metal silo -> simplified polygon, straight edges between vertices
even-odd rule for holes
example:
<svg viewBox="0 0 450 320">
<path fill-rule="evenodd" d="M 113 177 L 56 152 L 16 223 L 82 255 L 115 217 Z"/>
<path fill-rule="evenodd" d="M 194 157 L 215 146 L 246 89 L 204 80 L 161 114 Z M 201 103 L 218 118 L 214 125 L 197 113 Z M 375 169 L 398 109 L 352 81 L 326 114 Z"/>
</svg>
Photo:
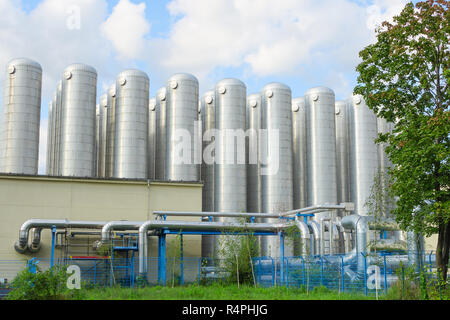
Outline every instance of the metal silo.
<svg viewBox="0 0 450 320">
<path fill-rule="evenodd" d="M 245 152 L 246 103 L 246 87 L 244 83 L 237 79 L 223 79 L 216 84 L 215 89 L 215 125 L 217 130 L 215 155 L 214 178 L 214 205 L 215 211 L 222 212 L 246 212 L 247 198 Z M 216 237 L 217 242 L 215 246 L 216 252 L 219 256 L 225 238 L 220 237 Z M 234 221 L 234 218 L 219 218 L 215 221 L 223 222 Z"/>
<path fill-rule="evenodd" d="M 354 213 L 364 216 L 368 215 L 368 209 L 365 205 L 371 194 L 371 190 L 378 167 L 378 151 L 374 140 L 378 137 L 377 130 L 377 120 L 375 114 L 367 106 L 362 96 L 356 95 L 349 98 L 350 128 L 350 161 L 351 193 L 351 199 L 355 205 L 355 209 Z"/>
<path fill-rule="evenodd" d="M 307 182 L 308 206 L 326 204 L 336 204 L 337 200 L 336 165 L 335 111 L 335 95 L 332 89 L 324 87 L 316 87 L 308 90 L 305 94 L 306 120 L 307 134 Z M 320 222 L 322 218 L 331 218 L 330 212 L 322 212 L 315 215 L 314 220 Z"/>
<path fill-rule="evenodd" d="M 48 111 L 47 132 L 47 136 L 46 157 L 46 175 L 51 175 L 52 169 L 52 159 L 53 145 L 52 136 L 53 134 L 52 129 L 53 117 L 52 112 L 53 114 L 53 109 L 54 101 L 52 100 L 49 104 Z"/>
<path fill-rule="evenodd" d="M 202 130 L 202 136 L 206 137 L 202 145 L 203 154 L 204 154 L 202 162 L 201 173 L 201 179 L 203 183 L 202 198 L 202 211 L 207 212 L 211 212 L 215 211 L 214 204 L 214 152 L 213 148 L 215 143 L 214 140 L 213 131 L 215 128 L 215 100 L 214 91 L 212 90 L 203 94 L 200 100 L 201 108 Z M 210 235 L 202 236 L 202 257 L 213 257 L 214 253 L 214 241 L 215 237 Z"/>
<path fill-rule="evenodd" d="M 246 148 L 247 178 L 247 212 L 261 212 L 261 184 L 260 167 L 258 153 L 259 147 L 258 149 L 259 134 L 261 127 L 261 95 L 258 93 L 252 94 L 247 97 L 246 116 L 246 129 L 248 133 Z"/>
<path fill-rule="evenodd" d="M 174 181 L 199 181 L 199 164 L 195 162 L 195 153 L 197 150 L 195 147 L 196 140 L 195 136 L 197 132 L 196 126 L 196 122 L 198 118 L 198 81 L 193 75 L 181 73 L 171 76 L 168 80 L 166 86 L 167 93 L 166 110 L 166 139 L 165 180 Z"/>
<path fill-rule="evenodd" d="M 106 134 L 107 138 L 106 139 L 105 172 L 105 177 L 112 177 L 114 168 L 114 152 L 115 130 L 115 120 L 116 98 L 116 84 L 114 84 L 109 87 L 108 91 L 107 102 L 108 109 L 107 116 L 107 124 L 106 128 L 107 132 Z"/>
<path fill-rule="evenodd" d="M 305 97 L 299 97 L 292 99 L 292 109 L 293 143 L 293 154 L 294 158 L 293 165 L 293 190 L 294 208 L 297 209 L 307 207 L 307 153 L 306 138 L 307 134 L 306 125 L 306 120 Z"/>
<path fill-rule="evenodd" d="M 336 101 L 335 108 L 336 136 L 336 149 L 337 171 L 337 198 L 339 203 L 350 202 L 350 184 L 349 161 L 349 115 L 347 101 Z"/>
<path fill-rule="evenodd" d="M 19 58 L 11 61 L 7 64 L 3 100 L 3 113 L 0 143 L 1 148 L 0 153 L 0 172 L 22 174 L 29 174 L 36 175 L 38 171 L 39 141 L 42 77 L 42 69 L 39 63 L 25 58 Z"/>
<path fill-rule="evenodd" d="M 94 176 L 97 177 L 99 176 L 99 154 L 100 134 L 100 104 L 96 104 L 96 115 L 95 132 L 95 136 L 94 157 Z"/>
<path fill-rule="evenodd" d="M 62 81 L 58 81 L 56 92 L 54 99 L 55 99 L 55 110 L 56 110 L 54 123 L 55 127 L 55 131 L 54 138 L 55 139 L 54 146 L 54 162 L 53 175 L 57 176 L 61 176 L 60 168 L 61 168 L 60 164 L 61 154 L 60 156 L 61 138 L 61 126 L 62 104 Z"/>
<path fill-rule="evenodd" d="M 113 176 L 117 178 L 144 179 L 148 178 L 147 150 L 148 128 L 149 88 L 149 78 L 144 72 L 132 69 L 121 72 L 116 79 L 116 96 L 115 119 L 114 163 Z"/>
<path fill-rule="evenodd" d="M 106 94 L 106 102 L 103 106 L 102 128 L 101 139 L 102 137 L 102 147 L 101 154 L 102 152 L 101 164 L 102 168 L 100 177 L 103 178 L 107 177 L 107 154 L 108 132 L 108 118 L 110 110 L 109 106 L 108 105 L 108 94 Z"/>
<path fill-rule="evenodd" d="M 105 144 L 106 140 L 105 137 L 106 131 L 104 127 L 106 124 L 107 110 L 107 106 L 108 96 L 106 92 L 100 96 L 99 111 L 99 116 L 97 130 L 97 177 L 104 178 L 105 176 L 105 166 L 106 152 L 105 154 L 106 148 Z"/>
<path fill-rule="evenodd" d="M 148 124 L 149 128 L 148 141 L 148 178 L 154 181 L 155 177 L 155 164 L 156 142 L 156 98 L 151 98 L 149 101 L 149 111 Z"/>
<path fill-rule="evenodd" d="M 62 176 L 91 177 L 95 175 L 94 167 L 95 155 L 95 129 L 96 107 L 96 96 L 97 74 L 95 69 L 89 66 L 82 64 L 73 64 L 66 68 L 63 74 L 62 91 L 61 133 L 60 150 L 60 172 Z"/>
<path fill-rule="evenodd" d="M 262 103 L 261 110 L 261 129 L 267 130 L 267 136 L 263 135 L 260 152 L 261 180 L 261 210 L 265 213 L 279 213 L 291 210 L 293 209 L 293 170 L 292 115 L 292 98 L 291 89 L 286 85 L 279 83 L 271 83 L 263 87 L 261 94 Z M 280 256 L 280 248 L 279 237 L 275 236 L 268 236 L 263 238 L 261 249 L 261 255 L 266 256 L 276 257 Z M 291 251 L 286 255 L 292 255 L 292 250 L 292 246 L 287 246 L 287 251 Z M 273 223 L 278 219 L 267 219 L 266 222 Z"/>
<path fill-rule="evenodd" d="M 156 102 L 156 142 L 155 165 L 155 180 L 165 180 L 166 148 L 166 87 L 161 87 L 163 88 L 158 89 L 155 96 Z"/>
</svg>

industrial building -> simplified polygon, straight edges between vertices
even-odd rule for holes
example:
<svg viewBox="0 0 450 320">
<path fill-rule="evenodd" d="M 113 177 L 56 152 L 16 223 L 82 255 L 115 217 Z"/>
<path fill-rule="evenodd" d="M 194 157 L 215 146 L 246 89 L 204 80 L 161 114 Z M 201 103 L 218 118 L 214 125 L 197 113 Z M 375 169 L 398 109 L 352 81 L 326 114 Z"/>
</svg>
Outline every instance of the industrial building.
<svg viewBox="0 0 450 320">
<path fill-rule="evenodd" d="M 336 101 L 333 90 L 325 87 L 312 87 L 301 97 L 292 97 L 291 89 L 283 83 L 269 83 L 258 93 L 249 94 L 245 84 L 237 79 L 223 79 L 211 90 L 199 96 L 199 82 L 193 75 L 181 73 L 173 75 L 154 97 L 149 96 L 150 78 L 143 71 L 131 69 L 121 72 L 107 92 L 97 92 L 97 70 L 84 64 L 71 64 L 62 73 L 60 82 L 56 84 L 54 97 L 49 106 L 46 175 L 38 175 L 38 158 L 41 105 L 42 69 L 37 62 L 22 58 L 12 60 L 6 67 L 0 141 L 0 259 L 9 260 L 31 258 L 101 257 L 100 249 L 115 239 L 129 239 L 139 261 L 139 275 L 148 273 L 146 257 L 161 257 L 165 242 L 164 229 L 170 234 L 190 230 L 190 236 L 183 239 L 183 254 L 187 257 L 217 257 L 222 232 L 246 219 L 245 228 L 258 234 L 261 256 L 271 257 L 342 254 L 359 264 L 360 253 L 366 251 L 368 242 L 375 236 L 374 230 L 383 230 L 380 242 L 387 247 L 398 246 L 407 250 L 434 249 L 434 239 L 426 239 L 425 246 L 420 248 L 420 236 L 402 233 L 393 221 L 388 209 L 383 212 L 383 225 L 375 224 L 366 205 L 377 171 L 385 172 L 390 165 L 382 146 L 375 144 L 377 133 L 392 129 L 392 125 L 376 117 L 360 96 L 352 96 L 344 101 Z M 297 225 L 300 234 L 297 242 L 283 244 L 283 231 L 293 224 Z M 230 144 L 226 132 L 235 132 Z M 180 146 L 180 140 L 189 143 Z"/>
</svg>

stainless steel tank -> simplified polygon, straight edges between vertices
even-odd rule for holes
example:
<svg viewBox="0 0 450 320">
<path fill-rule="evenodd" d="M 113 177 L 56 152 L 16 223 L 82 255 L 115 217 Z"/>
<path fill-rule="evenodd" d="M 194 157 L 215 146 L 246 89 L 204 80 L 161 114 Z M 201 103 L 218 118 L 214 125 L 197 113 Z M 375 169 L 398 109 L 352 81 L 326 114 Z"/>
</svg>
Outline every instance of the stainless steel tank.
<svg viewBox="0 0 450 320">
<path fill-rule="evenodd" d="M 62 89 L 62 105 L 61 122 L 60 161 L 60 174 L 64 176 L 93 177 L 95 173 L 94 169 L 95 153 L 95 133 L 96 99 L 97 73 L 95 69 L 84 64 L 72 64 L 65 69 L 63 74 Z"/>
<path fill-rule="evenodd" d="M 115 120 L 116 98 L 116 84 L 114 84 L 109 87 L 108 91 L 107 102 L 108 109 L 107 116 L 107 124 L 106 128 L 107 132 L 106 134 L 107 138 L 106 140 L 105 171 L 105 177 L 112 177 L 114 168 L 114 152 L 115 130 Z"/>
<path fill-rule="evenodd" d="M 109 94 L 105 93 L 100 96 L 99 111 L 99 120 L 97 129 L 98 133 L 98 140 L 97 153 L 98 151 L 97 160 L 97 176 L 101 178 L 105 178 L 106 150 L 106 135 L 107 131 L 105 127 L 106 127 L 107 123 L 108 101 L 108 95 Z"/>
<path fill-rule="evenodd" d="M 261 210 L 265 213 L 278 213 L 293 210 L 293 144 L 292 139 L 293 135 L 292 130 L 292 98 L 291 89 L 287 86 L 281 83 L 271 83 L 263 87 L 261 94 L 262 103 L 261 110 L 261 129 L 267 130 L 267 136 L 260 140 L 262 147 L 260 151 L 261 175 Z M 261 253 L 263 256 L 280 257 L 280 245 L 278 236 L 265 236 L 261 245 Z M 286 243 L 285 252 L 287 256 L 293 255 L 292 249 L 294 248 Z M 279 220 L 270 218 L 265 221 L 273 224 Z"/>
<path fill-rule="evenodd" d="M 48 124 L 51 125 L 51 131 L 50 158 L 51 160 L 50 165 L 50 170 L 49 175 L 55 175 L 56 169 L 56 140 L 57 134 L 56 130 L 57 100 L 57 94 L 55 91 L 52 101 L 52 118 L 51 123 Z"/>
<path fill-rule="evenodd" d="M 205 137 L 205 141 L 203 141 L 202 148 L 204 154 L 201 169 L 201 179 L 203 183 L 202 196 L 202 211 L 207 212 L 215 212 L 214 203 L 214 143 L 215 145 L 213 131 L 215 128 L 215 98 L 214 91 L 212 90 L 204 93 L 200 99 L 201 109 L 202 131 L 202 136 Z M 214 257 L 214 241 L 215 237 L 210 235 L 204 235 L 202 238 L 202 257 Z"/>
<path fill-rule="evenodd" d="M 156 142 L 156 98 L 151 98 L 149 101 L 149 111 L 148 124 L 149 128 L 148 141 L 148 179 L 155 180 L 155 164 Z"/>
<path fill-rule="evenodd" d="M 58 81 L 55 98 L 56 113 L 55 124 L 55 143 L 54 147 L 55 151 L 54 168 L 53 173 L 56 177 L 61 175 L 60 167 L 61 168 L 60 164 L 61 154 L 60 155 L 61 147 L 61 127 L 62 105 L 62 81 Z"/>
<path fill-rule="evenodd" d="M 261 212 L 261 185 L 260 166 L 258 154 L 258 139 L 261 126 L 261 93 L 250 94 L 247 98 L 246 113 L 246 129 L 248 134 L 247 138 L 246 149 L 247 179 L 247 212 Z M 262 220 L 257 222 L 263 222 Z"/>
<path fill-rule="evenodd" d="M 222 212 L 246 212 L 247 198 L 245 152 L 246 105 L 246 87 L 244 83 L 237 79 L 230 78 L 219 81 L 215 87 L 215 124 L 218 134 L 216 141 L 214 175 L 214 205 L 215 211 Z M 227 247 L 223 241 L 234 241 L 234 238 L 216 237 L 216 243 L 215 248 L 217 257 L 221 257 L 223 249 Z M 215 221 L 224 222 L 231 222 L 236 220 L 233 218 L 219 218 Z"/>
<path fill-rule="evenodd" d="M 377 143 L 378 161 L 378 167 L 381 177 L 381 185 L 382 189 L 386 191 L 383 198 L 383 215 L 389 218 L 390 213 L 394 206 L 393 200 L 388 194 L 388 189 L 386 185 L 389 178 L 389 169 L 392 168 L 392 163 L 388 157 L 385 151 L 386 147 L 386 143 Z M 393 132 L 393 123 L 389 122 L 383 118 L 377 118 L 377 130 L 378 134 L 384 134 Z"/>
<path fill-rule="evenodd" d="M 167 93 L 166 110 L 166 149 L 165 180 L 172 181 L 199 181 L 199 163 L 195 163 L 195 152 L 198 150 L 195 148 L 196 122 L 198 118 L 198 80 L 190 74 L 181 73 L 171 76 L 168 80 L 166 86 Z"/>
<path fill-rule="evenodd" d="M 378 151 L 374 140 L 378 137 L 377 128 L 377 122 L 376 115 L 368 107 L 365 102 L 363 96 L 356 95 L 349 98 L 350 128 L 350 156 L 351 198 L 355 205 L 355 209 L 354 213 L 364 216 L 368 215 L 368 209 L 365 205 L 371 194 L 371 190 L 378 167 Z"/>
<path fill-rule="evenodd" d="M 166 150 L 166 91 L 166 87 L 161 87 L 163 88 L 158 89 L 155 96 L 156 102 L 156 141 L 155 164 L 155 180 L 165 180 Z"/>
<path fill-rule="evenodd" d="M 336 137 L 337 183 L 337 198 L 339 203 L 350 202 L 350 185 L 349 162 L 349 114 L 347 101 L 336 101 L 335 108 Z M 338 213 L 342 216 L 342 211 Z"/>
<path fill-rule="evenodd" d="M 144 179 L 148 178 L 147 150 L 148 128 L 149 88 L 149 79 L 146 73 L 139 70 L 131 69 L 120 72 L 116 79 L 115 131 L 114 152 L 114 164 L 113 177 L 117 178 Z"/>
<path fill-rule="evenodd" d="M 307 141 L 306 118 L 305 97 L 300 97 L 292 99 L 292 110 L 293 144 L 293 154 L 294 158 L 293 165 L 293 188 L 294 208 L 297 209 L 303 208 L 307 206 Z"/>
<path fill-rule="evenodd" d="M 336 165 L 335 111 L 335 95 L 332 89 L 324 87 L 315 87 L 306 91 L 305 96 L 307 139 L 307 182 L 308 206 L 326 204 L 336 204 L 337 200 Z M 315 215 L 314 220 L 320 222 L 322 218 L 331 218 L 330 212 L 323 212 Z"/>
<path fill-rule="evenodd" d="M 42 69 L 39 63 L 29 59 L 23 58 L 19 58 L 11 61 L 7 64 L 6 71 L 3 99 L 3 111 L 0 141 L 0 172 L 6 173 L 27 174 L 36 175 L 38 171 L 39 140 L 42 78 Z"/>
<path fill-rule="evenodd" d="M 52 151 L 53 147 L 52 134 L 52 130 L 53 114 L 52 116 L 54 101 L 52 100 L 49 104 L 48 111 L 47 130 L 47 134 L 46 155 L 46 175 L 51 175 L 52 169 Z"/>
<path fill-rule="evenodd" d="M 97 177 L 99 176 L 99 154 L 100 134 L 100 104 L 96 104 L 96 112 L 95 133 L 95 137 L 94 158 L 94 176 Z"/>
</svg>

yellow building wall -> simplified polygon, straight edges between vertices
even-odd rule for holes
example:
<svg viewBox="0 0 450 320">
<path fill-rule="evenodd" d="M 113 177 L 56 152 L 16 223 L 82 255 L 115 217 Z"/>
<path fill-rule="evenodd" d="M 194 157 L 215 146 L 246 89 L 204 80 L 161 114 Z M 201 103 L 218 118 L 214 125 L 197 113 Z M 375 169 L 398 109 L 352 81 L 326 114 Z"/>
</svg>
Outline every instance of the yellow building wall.
<svg viewBox="0 0 450 320">
<path fill-rule="evenodd" d="M 82 179 L 17 176 L 0 175 L 0 260 L 17 260 L 37 257 L 44 260 L 50 258 L 51 242 L 51 231 L 47 229 L 42 230 L 41 249 L 38 253 L 18 254 L 14 248 L 14 243 L 18 240 L 20 227 L 27 219 L 57 219 L 103 221 L 121 220 L 144 221 L 154 218 L 152 212 L 158 210 L 183 211 L 201 211 L 202 205 L 202 184 L 198 183 L 155 182 L 139 181 Z M 199 257 L 201 253 L 200 236 L 185 236 L 184 241 L 184 256 Z M 157 237 L 149 237 L 149 256 L 157 256 Z M 61 250 L 57 248 L 55 257 L 63 256 Z M 200 221 L 200 217 L 194 218 L 182 220 Z"/>
</svg>

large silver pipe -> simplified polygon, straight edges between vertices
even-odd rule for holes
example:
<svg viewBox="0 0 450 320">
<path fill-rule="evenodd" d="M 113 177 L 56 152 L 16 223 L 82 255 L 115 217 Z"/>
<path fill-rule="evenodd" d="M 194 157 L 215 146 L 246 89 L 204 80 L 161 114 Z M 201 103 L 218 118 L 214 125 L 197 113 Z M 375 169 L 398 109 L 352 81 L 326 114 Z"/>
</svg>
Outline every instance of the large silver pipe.
<svg viewBox="0 0 450 320">
<path fill-rule="evenodd" d="M 347 211 L 353 211 L 354 208 L 352 203 L 342 203 L 338 205 L 331 204 L 327 204 L 310 206 L 305 208 L 290 210 L 286 212 L 281 213 L 280 216 L 287 216 L 296 214 L 301 213 L 314 213 L 326 211 L 335 210 L 341 209 Z"/>
<path fill-rule="evenodd" d="M 190 212 L 168 211 L 154 211 L 153 214 L 157 216 L 195 216 L 206 217 L 210 216 L 215 217 L 232 217 L 234 218 L 243 217 L 252 218 L 250 217 L 263 218 L 280 218 L 280 215 L 275 213 L 274 214 L 262 213 L 237 212 Z"/>
<path fill-rule="evenodd" d="M 306 223 L 298 219 L 296 219 L 295 223 L 301 234 L 300 253 L 301 255 L 306 256 L 310 254 L 310 234 L 309 229 Z"/>
<path fill-rule="evenodd" d="M 293 174 L 294 178 L 293 180 L 294 208 L 305 208 L 307 205 L 307 166 L 306 135 L 307 135 L 306 124 L 305 97 L 302 97 L 292 99 L 292 115 L 293 137 L 293 158 L 294 156 L 293 165 Z"/>
<path fill-rule="evenodd" d="M 163 229 L 163 228 L 181 230 L 200 230 L 206 232 L 213 232 L 222 231 L 236 232 L 236 230 L 253 232 L 257 231 L 264 232 L 277 232 L 285 229 L 290 225 L 284 224 L 252 223 L 219 222 L 199 222 L 177 221 L 162 221 L 150 220 L 152 221 L 147 221 L 141 224 L 139 228 L 139 273 L 144 275 L 147 271 L 147 263 L 146 259 L 147 253 L 147 236 L 148 230 Z M 107 237 L 104 241 L 108 241 Z M 133 226 L 131 224 L 126 226 Z"/>
<path fill-rule="evenodd" d="M 319 255 L 320 253 L 320 241 L 321 237 L 320 226 L 318 222 L 310 220 L 307 225 L 310 229 L 313 236 L 312 240 L 312 244 L 310 246 L 310 253 L 313 255 Z"/>
<path fill-rule="evenodd" d="M 355 214 L 343 217 L 341 221 L 341 225 L 346 229 L 355 230 L 356 235 L 354 251 L 353 253 L 357 255 L 357 267 L 358 273 L 363 273 L 365 269 L 364 268 L 364 255 L 366 255 L 367 249 L 367 239 L 369 228 L 366 216 L 362 216 Z"/>
<path fill-rule="evenodd" d="M 57 228 L 76 228 L 95 229 L 99 229 L 103 227 L 108 222 L 104 221 L 75 221 L 55 219 L 30 219 L 23 223 L 20 229 L 19 234 L 19 239 L 14 246 L 17 252 L 24 253 L 28 244 L 29 232 L 32 228 L 46 229 L 50 229 L 54 226 Z M 33 241 L 33 245 L 36 246 L 38 245 L 37 241 Z"/>
</svg>

